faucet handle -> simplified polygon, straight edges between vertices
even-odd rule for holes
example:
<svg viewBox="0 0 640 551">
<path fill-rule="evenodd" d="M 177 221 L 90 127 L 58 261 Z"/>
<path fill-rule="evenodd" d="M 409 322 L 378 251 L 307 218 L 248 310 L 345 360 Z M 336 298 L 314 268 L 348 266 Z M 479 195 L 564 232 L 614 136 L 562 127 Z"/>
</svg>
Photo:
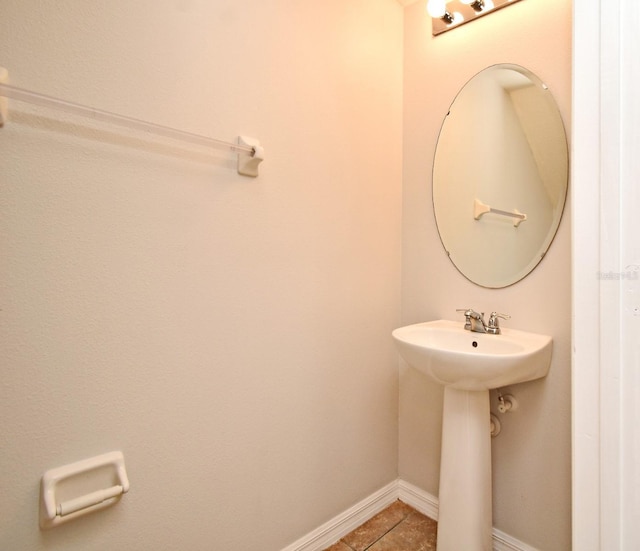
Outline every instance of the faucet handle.
<svg viewBox="0 0 640 551">
<path fill-rule="evenodd" d="M 490 315 L 487 326 L 487 332 L 494 334 L 500 334 L 500 330 L 498 318 L 506 319 L 510 319 L 511 315 L 498 313 L 494 311 Z"/>
<path fill-rule="evenodd" d="M 484 312 L 479 313 L 475 311 L 472 309 L 456 309 L 457 312 L 463 312 L 465 316 L 466 317 L 484 321 Z"/>
<path fill-rule="evenodd" d="M 464 329 L 467 330 L 471 330 L 471 315 L 475 312 L 471 309 L 456 309 L 456 312 L 463 313 L 465 317 L 465 324 Z"/>
</svg>

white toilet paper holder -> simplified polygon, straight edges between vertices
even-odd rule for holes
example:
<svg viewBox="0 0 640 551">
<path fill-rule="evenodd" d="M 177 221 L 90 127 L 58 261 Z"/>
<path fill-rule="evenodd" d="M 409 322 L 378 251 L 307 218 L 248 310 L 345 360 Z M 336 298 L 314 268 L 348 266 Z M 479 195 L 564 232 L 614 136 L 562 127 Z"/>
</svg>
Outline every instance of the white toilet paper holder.
<svg viewBox="0 0 640 551">
<path fill-rule="evenodd" d="M 121 496 L 129 490 L 129 482 L 126 471 L 122 452 L 115 451 L 49 470 L 44 473 L 41 483 L 40 516 L 40 528 L 50 528 L 78 517 L 114 504 Z M 86 488 L 99 484 L 103 486 L 110 483 L 113 485 L 87 493 Z M 79 488 L 84 492 L 78 495 Z"/>
</svg>

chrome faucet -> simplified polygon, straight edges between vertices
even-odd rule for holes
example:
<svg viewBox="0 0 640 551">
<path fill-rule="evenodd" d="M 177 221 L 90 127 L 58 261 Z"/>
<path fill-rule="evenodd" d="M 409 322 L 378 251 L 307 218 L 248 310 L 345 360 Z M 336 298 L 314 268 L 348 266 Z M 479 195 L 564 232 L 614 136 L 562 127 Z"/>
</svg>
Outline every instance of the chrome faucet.
<svg viewBox="0 0 640 551">
<path fill-rule="evenodd" d="M 485 323 L 484 318 L 484 313 L 479 313 L 471 309 L 458 309 L 457 312 L 462 312 L 465 317 L 465 324 L 464 329 L 474 332 L 492 334 L 496 335 L 500 334 L 499 318 L 508 319 L 511 317 L 506 314 L 500 314 L 495 311 L 491 313 L 488 323 Z"/>
<path fill-rule="evenodd" d="M 456 311 L 464 313 L 465 319 L 465 324 L 464 329 L 474 332 L 483 333 L 487 333 L 487 327 L 484 321 L 484 313 L 479 313 L 471 309 L 459 309 Z"/>
</svg>

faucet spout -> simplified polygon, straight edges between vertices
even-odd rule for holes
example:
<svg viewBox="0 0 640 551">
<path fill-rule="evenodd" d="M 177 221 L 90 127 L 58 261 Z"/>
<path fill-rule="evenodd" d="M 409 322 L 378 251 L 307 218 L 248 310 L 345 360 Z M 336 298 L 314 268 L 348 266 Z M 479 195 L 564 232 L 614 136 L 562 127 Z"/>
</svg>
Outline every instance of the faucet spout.
<svg viewBox="0 0 640 551">
<path fill-rule="evenodd" d="M 457 309 L 457 312 L 463 313 L 465 317 L 465 324 L 464 329 L 475 332 L 483 333 L 487 333 L 487 326 L 484 320 L 484 313 L 479 313 L 471 309 Z"/>
<path fill-rule="evenodd" d="M 470 329 L 472 332 L 485 333 L 487 332 L 487 327 L 484 320 L 484 313 L 479 313 L 472 310 L 469 313 Z"/>
</svg>

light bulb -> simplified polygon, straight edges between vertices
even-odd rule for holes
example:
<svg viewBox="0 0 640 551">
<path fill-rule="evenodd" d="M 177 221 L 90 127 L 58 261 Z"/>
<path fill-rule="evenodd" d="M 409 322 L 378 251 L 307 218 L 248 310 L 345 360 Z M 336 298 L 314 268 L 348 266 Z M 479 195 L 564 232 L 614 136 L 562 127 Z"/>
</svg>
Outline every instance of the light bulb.
<svg viewBox="0 0 640 551">
<path fill-rule="evenodd" d="M 432 18 L 441 18 L 445 16 L 446 12 L 446 0 L 429 0 L 427 4 L 427 10 L 429 14 Z"/>
</svg>

